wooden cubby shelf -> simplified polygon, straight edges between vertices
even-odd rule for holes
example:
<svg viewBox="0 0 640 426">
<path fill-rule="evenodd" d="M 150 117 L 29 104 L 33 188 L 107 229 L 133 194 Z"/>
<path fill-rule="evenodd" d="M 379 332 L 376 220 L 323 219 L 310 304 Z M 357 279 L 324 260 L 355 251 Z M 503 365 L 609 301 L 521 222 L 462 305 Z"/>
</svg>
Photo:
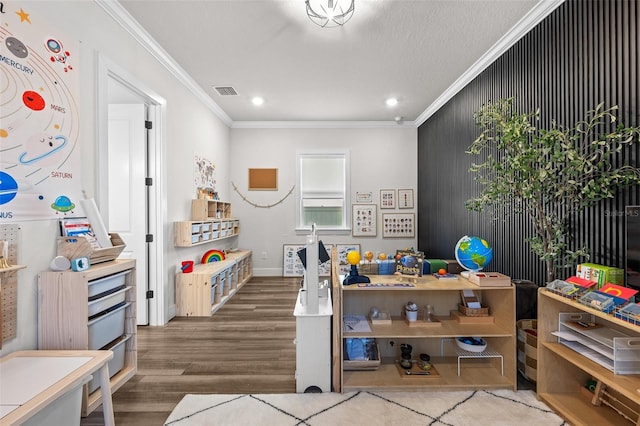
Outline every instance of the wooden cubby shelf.
<svg viewBox="0 0 640 426">
<path fill-rule="evenodd" d="M 517 389 L 517 361 L 516 352 L 517 334 L 515 324 L 515 287 L 480 287 L 461 277 L 455 281 L 441 281 L 431 276 L 424 276 L 416 279 L 413 287 L 382 286 L 362 287 L 355 285 L 345 286 L 341 284 L 343 277 L 332 272 L 334 300 L 334 334 L 339 335 L 334 338 L 334 362 L 339 374 L 334 374 L 334 390 L 344 392 L 363 390 L 396 391 L 428 390 Z M 344 355 L 344 341 L 349 338 L 375 338 L 381 361 L 379 368 L 364 371 L 345 368 Z M 461 290 L 475 290 L 482 305 L 489 308 L 493 322 L 462 323 L 451 314 L 461 301 Z M 400 346 L 403 342 L 412 345 L 412 359 L 416 361 L 421 353 L 428 353 L 438 374 L 433 376 L 403 376 L 395 364 L 400 358 Z M 372 307 L 391 314 L 391 324 L 373 324 L 368 318 L 369 332 L 344 331 L 343 316 L 352 315 L 369 317 Z M 488 342 L 487 353 L 497 354 L 490 357 L 464 358 L 459 362 L 459 349 L 454 339 L 464 336 L 481 336 Z M 403 308 L 410 300 L 423 308 L 427 305 L 433 306 L 439 325 L 409 325 L 401 315 Z M 398 283 L 399 278 L 391 275 L 367 275 L 374 284 Z M 337 271 L 337 267 L 332 266 L 332 271 Z"/>
<path fill-rule="evenodd" d="M 538 338 L 537 391 L 538 397 L 572 425 L 621 425 L 640 424 L 640 374 L 616 374 L 601 364 L 590 359 L 560 342 L 554 333 L 560 329 L 560 314 L 572 314 L 589 315 L 599 327 L 605 327 L 626 335 L 633 339 L 640 338 L 640 327 L 554 293 L 542 287 L 538 292 Z M 634 352 L 625 354 L 625 361 L 638 362 L 637 348 Z M 594 394 L 585 388 L 589 380 L 597 383 Z M 617 408 L 612 408 L 609 403 Z"/>
<path fill-rule="evenodd" d="M 222 306 L 253 276 L 252 265 L 252 251 L 236 251 L 226 255 L 225 260 L 203 264 L 195 264 L 192 273 L 177 272 L 176 277 L 176 316 L 200 316 L 205 317 L 210 316 Z"/>
<path fill-rule="evenodd" d="M 189 247 L 214 242 L 239 235 L 240 231 L 240 224 L 238 220 L 231 217 L 231 207 L 230 203 L 214 200 L 196 199 L 192 201 L 192 207 L 191 220 L 174 222 L 174 245 L 177 247 Z"/>
</svg>

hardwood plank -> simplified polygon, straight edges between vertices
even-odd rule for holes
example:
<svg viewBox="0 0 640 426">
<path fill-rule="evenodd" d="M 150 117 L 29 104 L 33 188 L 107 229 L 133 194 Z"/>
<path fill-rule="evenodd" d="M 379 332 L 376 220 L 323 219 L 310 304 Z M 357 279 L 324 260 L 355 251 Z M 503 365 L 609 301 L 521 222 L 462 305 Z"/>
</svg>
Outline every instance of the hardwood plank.
<svg viewBox="0 0 640 426">
<path fill-rule="evenodd" d="M 188 393 L 295 393 L 295 336 L 296 324 L 293 311 L 300 283 L 300 278 L 253 277 L 211 317 L 176 317 L 163 327 L 138 326 L 138 374 L 112 395 L 117 426 L 155 426 L 162 424 L 179 401 Z M 99 408 L 89 416 L 81 420 L 81 426 L 103 425 L 102 412 Z"/>
</svg>

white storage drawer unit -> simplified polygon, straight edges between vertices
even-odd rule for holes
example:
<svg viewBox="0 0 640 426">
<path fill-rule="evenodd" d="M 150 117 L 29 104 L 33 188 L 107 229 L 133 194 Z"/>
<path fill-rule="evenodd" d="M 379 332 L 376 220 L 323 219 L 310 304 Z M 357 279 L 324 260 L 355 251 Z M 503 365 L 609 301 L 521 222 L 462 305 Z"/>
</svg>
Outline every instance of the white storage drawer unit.
<svg viewBox="0 0 640 426">
<path fill-rule="evenodd" d="M 137 367 L 135 259 L 117 259 L 92 265 L 88 270 L 79 272 L 69 271 L 44 271 L 38 274 L 38 350 L 100 350 L 113 343 L 114 360 L 109 363 L 111 378 L 110 382 L 112 393 L 118 389 L 137 372 Z M 101 392 L 99 387 L 90 393 L 88 384 L 83 392 L 82 411 L 84 417 L 101 405 Z M 116 343 L 123 335 L 128 337 L 118 347 Z"/>
</svg>

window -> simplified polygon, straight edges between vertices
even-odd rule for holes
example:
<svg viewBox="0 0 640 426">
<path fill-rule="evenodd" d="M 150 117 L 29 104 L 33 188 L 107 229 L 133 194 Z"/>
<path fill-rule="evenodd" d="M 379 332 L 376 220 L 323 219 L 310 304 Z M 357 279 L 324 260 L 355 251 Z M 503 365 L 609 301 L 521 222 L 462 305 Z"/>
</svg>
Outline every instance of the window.
<svg viewBox="0 0 640 426">
<path fill-rule="evenodd" d="M 314 222 L 318 229 L 347 230 L 350 225 L 350 217 L 348 209 L 349 191 L 348 177 L 349 173 L 349 154 L 347 150 L 342 152 L 320 153 L 297 153 L 297 164 L 297 229 L 308 230 Z"/>
</svg>

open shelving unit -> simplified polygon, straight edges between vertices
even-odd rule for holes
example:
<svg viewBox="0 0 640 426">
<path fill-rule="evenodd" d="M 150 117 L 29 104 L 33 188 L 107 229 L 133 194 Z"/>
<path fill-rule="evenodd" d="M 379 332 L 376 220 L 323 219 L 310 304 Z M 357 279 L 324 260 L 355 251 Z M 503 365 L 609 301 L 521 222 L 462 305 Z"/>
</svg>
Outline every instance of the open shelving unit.
<svg viewBox="0 0 640 426">
<path fill-rule="evenodd" d="M 334 345 L 337 349 L 334 355 L 334 364 L 338 369 L 338 374 L 334 374 L 334 390 L 345 392 L 364 390 L 396 391 L 437 389 L 442 390 L 495 389 L 499 388 L 517 390 L 516 351 L 517 337 L 515 323 L 515 287 L 480 287 L 464 279 L 442 281 L 430 276 L 418 277 L 412 287 L 360 287 L 356 285 L 345 286 L 341 284 L 342 277 L 332 274 L 334 293 L 339 299 L 334 305 Z M 344 342 L 348 338 L 375 338 L 379 348 L 381 363 L 377 369 L 364 371 L 344 369 Z M 457 309 L 460 302 L 460 290 L 475 290 L 483 306 L 488 306 L 494 319 L 493 323 L 462 323 L 450 316 L 450 312 Z M 399 347 L 402 342 L 413 346 L 412 358 L 417 360 L 419 353 L 428 353 L 439 375 L 431 376 L 403 376 L 395 364 L 399 359 Z M 391 314 L 391 325 L 374 324 L 367 320 L 371 331 L 365 332 L 344 331 L 342 315 L 358 315 L 367 317 L 372 307 Z M 421 306 L 432 305 L 440 325 L 426 327 L 409 325 L 401 316 L 402 307 L 410 300 Z M 481 336 L 488 342 L 487 351 L 491 356 L 464 359 L 459 365 L 459 350 L 454 339 L 461 336 Z M 394 276 L 367 275 L 373 284 L 398 283 L 398 278 Z"/>
<path fill-rule="evenodd" d="M 231 217 L 231 203 L 216 200 L 198 199 L 193 199 L 191 209 L 191 220 L 174 222 L 174 245 L 177 247 L 190 247 L 213 242 L 236 236 L 240 233 L 240 221 Z"/>
<path fill-rule="evenodd" d="M 552 334 L 561 328 L 561 314 L 572 313 L 587 316 L 599 325 L 635 338 L 640 338 L 640 327 L 542 288 L 538 292 L 538 360 L 537 391 L 538 397 L 573 425 L 619 425 L 640 424 L 640 374 L 616 374 L 608 367 L 589 358 L 559 341 L 557 336 Z M 616 410 L 598 398 L 598 393 L 606 392 L 630 408 L 630 411 L 619 405 Z M 597 386 L 593 394 L 585 390 L 586 383 L 591 380 L 597 381 Z M 609 403 L 617 404 L 614 400 L 609 399 Z"/>
<path fill-rule="evenodd" d="M 222 306 L 253 276 L 251 251 L 237 251 L 232 253 L 228 253 L 225 260 L 214 262 L 194 265 L 193 272 L 189 273 L 177 272 L 176 277 L 176 316 L 196 316 L 207 317 L 212 315 Z"/>
</svg>

